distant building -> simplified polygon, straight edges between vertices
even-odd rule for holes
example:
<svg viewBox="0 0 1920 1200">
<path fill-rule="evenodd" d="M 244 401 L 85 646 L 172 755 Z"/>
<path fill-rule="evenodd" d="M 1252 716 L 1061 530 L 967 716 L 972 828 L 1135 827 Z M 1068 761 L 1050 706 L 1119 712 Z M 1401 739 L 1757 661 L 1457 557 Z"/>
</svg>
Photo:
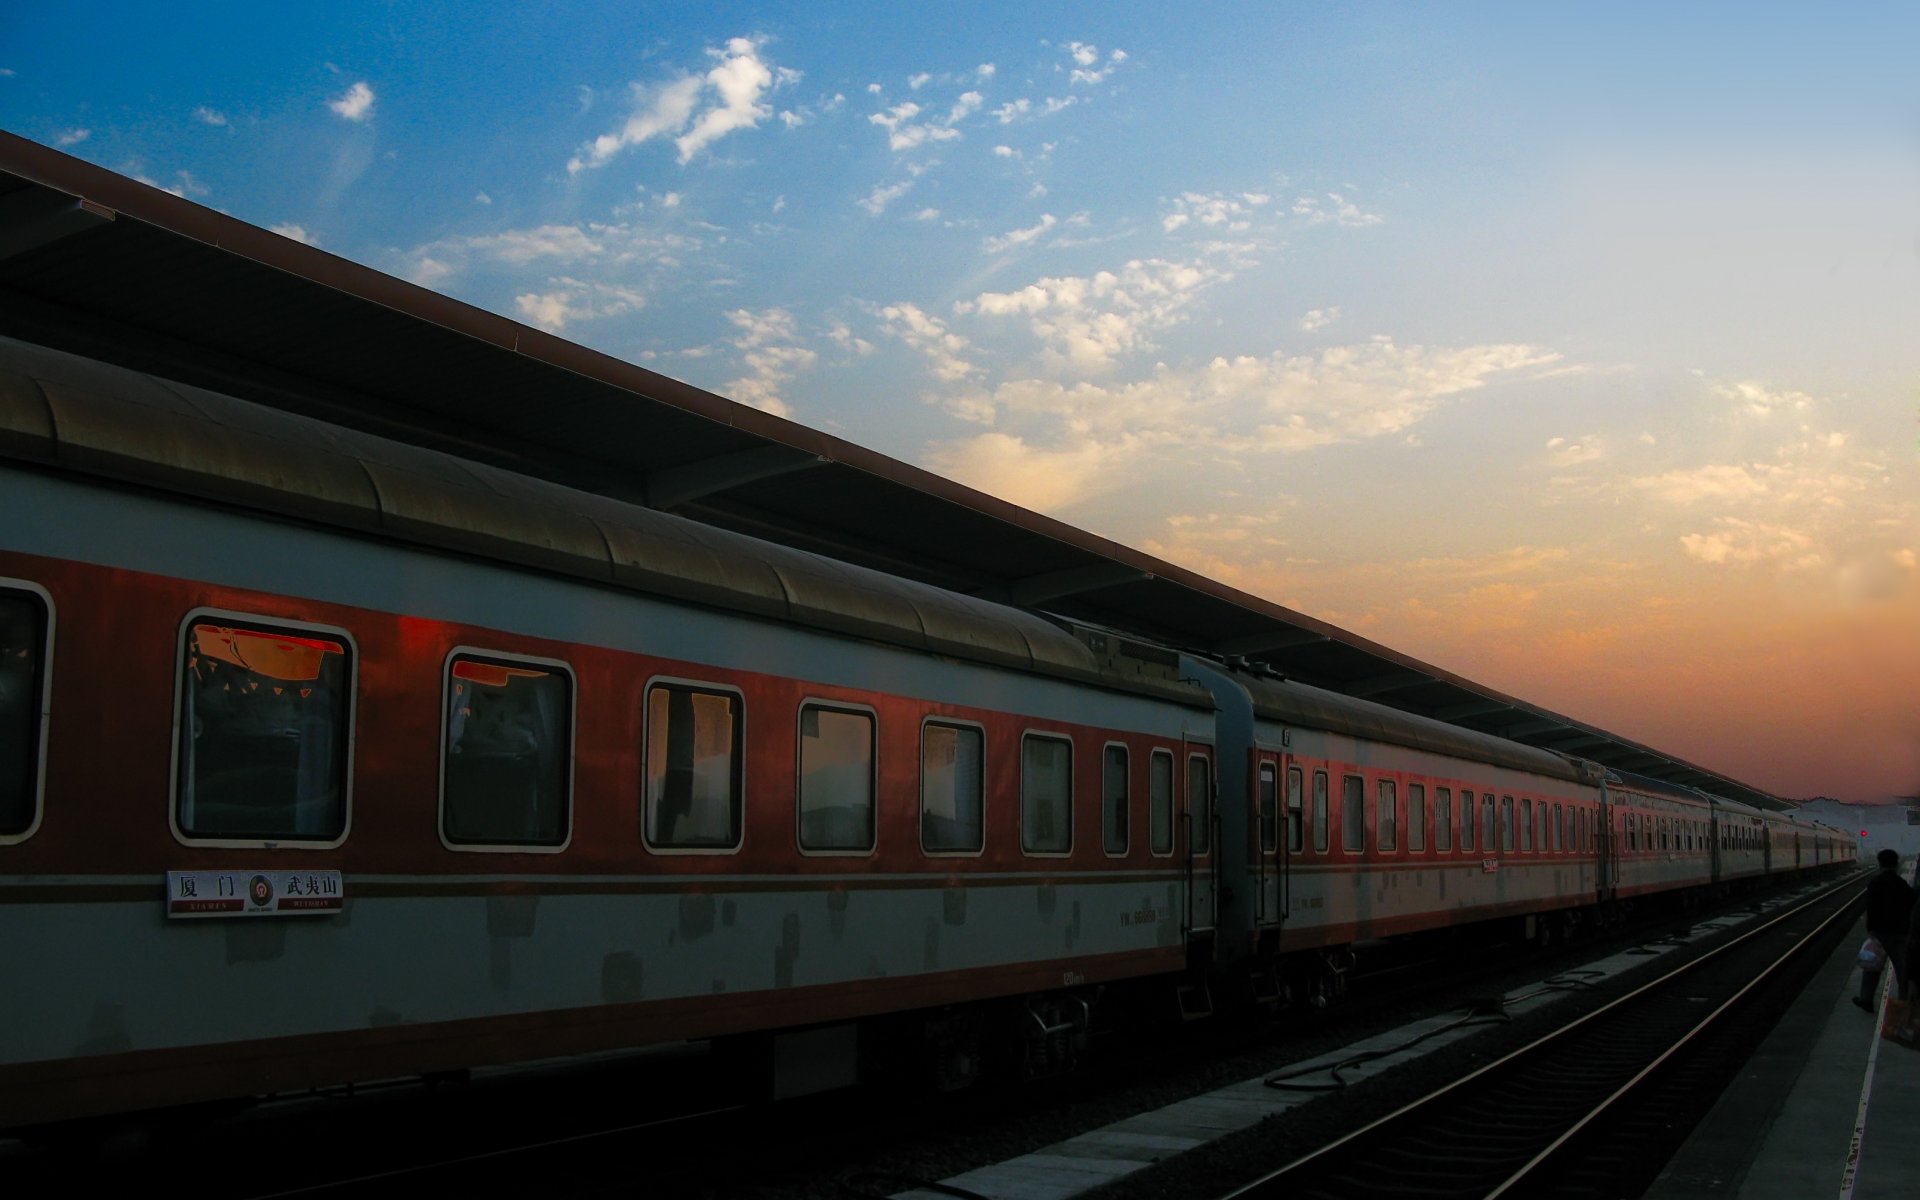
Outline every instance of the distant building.
<svg viewBox="0 0 1920 1200">
<path fill-rule="evenodd" d="M 1796 813 L 1801 817 L 1826 823 L 1859 835 L 1863 856 L 1869 859 L 1881 849 L 1891 847 L 1904 856 L 1920 855 L 1920 797 L 1905 797 L 1878 804 L 1849 804 L 1827 797 L 1816 797 L 1801 801 Z"/>
</svg>

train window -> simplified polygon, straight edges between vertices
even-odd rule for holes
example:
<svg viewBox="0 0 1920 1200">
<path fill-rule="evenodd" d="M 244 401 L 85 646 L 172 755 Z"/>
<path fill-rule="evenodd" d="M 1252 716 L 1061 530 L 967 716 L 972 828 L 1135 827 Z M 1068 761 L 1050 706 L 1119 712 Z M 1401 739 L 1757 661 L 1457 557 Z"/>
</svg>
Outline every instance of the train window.
<svg viewBox="0 0 1920 1200">
<path fill-rule="evenodd" d="M 1474 793 L 1463 789 L 1460 795 L 1460 814 L 1461 848 L 1462 852 L 1475 850 L 1475 832 L 1477 820 Z"/>
<path fill-rule="evenodd" d="M 1287 781 L 1287 803 L 1288 847 L 1291 852 L 1299 853 L 1304 848 L 1303 812 L 1303 770 L 1298 767 L 1289 767 Z"/>
<path fill-rule="evenodd" d="M 1259 769 L 1259 816 L 1262 853 L 1270 854 L 1278 850 L 1278 786 L 1277 770 L 1271 762 L 1262 762 Z"/>
<path fill-rule="evenodd" d="M 183 625 L 181 691 L 176 743 L 175 816 L 180 835 L 193 839 L 337 844 L 347 834 L 355 649 L 343 630 L 263 622 L 205 612 L 190 616 Z"/>
<path fill-rule="evenodd" d="M 743 708 L 741 696 L 731 691 L 673 683 L 656 683 L 647 689 L 642 827 L 644 841 L 652 849 L 715 851 L 738 848 L 742 838 Z"/>
<path fill-rule="evenodd" d="M 1426 843 L 1426 807 L 1425 786 L 1420 784 L 1409 784 L 1407 801 L 1407 840 L 1409 851 L 1424 851 Z"/>
<path fill-rule="evenodd" d="M 984 738 L 980 727 L 929 721 L 922 727 L 921 797 L 921 844 L 924 852 L 932 854 L 978 853 L 983 850 Z"/>
<path fill-rule="evenodd" d="M 0 841 L 15 842 L 30 836 L 38 826 L 50 688 L 48 667 L 53 619 L 50 598 L 36 586 L 10 584 L 0 588 L 0 765 Z"/>
<path fill-rule="evenodd" d="M 1209 853 L 1211 844 L 1212 810 L 1212 790 L 1210 760 L 1203 755 L 1193 754 L 1188 758 L 1187 792 L 1190 818 L 1192 823 L 1190 829 L 1192 852 L 1197 855 Z"/>
<path fill-rule="evenodd" d="M 1150 759 L 1150 832 L 1152 853 L 1156 855 L 1170 855 L 1173 851 L 1173 756 L 1163 749 L 1152 752 Z"/>
<path fill-rule="evenodd" d="M 1396 781 L 1383 779 L 1376 782 L 1377 808 L 1376 813 L 1377 842 L 1380 849 L 1396 849 L 1398 844 L 1397 829 L 1398 805 Z"/>
<path fill-rule="evenodd" d="M 1528 798 L 1522 798 L 1520 802 L 1520 821 L 1519 826 L 1520 850 L 1532 850 L 1534 846 L 1533 830 L 1534 820 L 1534 802 Z"/>
<path fill-rule="evenodd" d="M 1328 851 L 1330 843 L 1329 798 L 1329 780 L 1327 771 L 1316 771 L 1314 775 L 1312 819 L 1316 852 L 1324 853 Z"/>
<path fill-rule="evenodd" d="M 1343 777 L 1343 849 L 1350 851 L 1364 850 L 1365 834 L 1364 793 L 1364 781 L 1360 776 L 1348 775 Z"/>
<path fill-rule="evenodd" d="M 1116 855 L 1125 854 L 1129 844 L 1128 814 L 1130 801 L 1128 752 L 1126 746 L 1110 744 L 1105 747 L 1103 758 L 1103 809 L 1105 816 L 1104 845 L 1107 853 Z"/>
<path fill-rule="evenodd" d="M 1482 850 L 1489 852 L 1496 851 L 1499 847 L 1499 829 L 1496 798 L 1492 793 L 1482 793 Z"/>
<path fill-rule="evenodd" d="M 456 649 L 447 659 L 441 763 L 441 836 L 454 849 L 559 849 L 568 841 L 572 746 L 573 678 L 563 663 Z"/>
<path fill-rule="evenodd" d="M 1072 846 L 1072 743 L 1067 739 L 1030 734 L 1023 737 L 1021 795 L 1022 849 L 1029 853 L 1068 853 Z"/>
<path fill-rule="evenodd" d="M 1515 849 L 1515 813 L 1514 798 L 1510 796 L 1503 796 L 1501 806 L 1501 849 L 1509 853 Z M 1492 804 L 1491 796 L 1487 803 Z"/>
<path fill-rule="evenodd" d="M 802 851 L 865 853 L 875 847 L 875 719 L 872 711 L 807 703 L 800 708 L 798 803 L 799 840 Z"/>
<path fill-rule="evenodd" d="M 1553 809 L 1553 818 L 1550 828 L 1553 842 L 1552 849 L 1557 852 L 1561 851 L 1566 844 L 1565 813 L 1562 804 L 1555 802 Z"/>
<path fill-rule="evenodd" d="M 1453 843 L 1453 810 L 1451 789 L 1442 787 L 1435 790 L 1435 848 L 1441 851 L 1451 851 Z"/>
</svg>

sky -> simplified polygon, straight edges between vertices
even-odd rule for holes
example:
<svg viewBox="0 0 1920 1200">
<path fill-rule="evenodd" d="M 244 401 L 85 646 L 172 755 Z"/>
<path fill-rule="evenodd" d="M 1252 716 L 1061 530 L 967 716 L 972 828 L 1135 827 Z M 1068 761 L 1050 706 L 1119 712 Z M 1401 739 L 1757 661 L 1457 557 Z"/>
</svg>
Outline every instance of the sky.
<svg viewBox="0 0 1920 1200">
<path fill-rule="evenodd" d="M 756 3 L 165 5 L 73 2 L 0 8 L 0 127 L 352 260 L 866 446 L 1204 573 L 1486 685 L 1781 795 L 1876 803 L 1920 791 L 1920 74 L 1920 7 L 1892 5 L 1171 5 Z"/>
</svg>

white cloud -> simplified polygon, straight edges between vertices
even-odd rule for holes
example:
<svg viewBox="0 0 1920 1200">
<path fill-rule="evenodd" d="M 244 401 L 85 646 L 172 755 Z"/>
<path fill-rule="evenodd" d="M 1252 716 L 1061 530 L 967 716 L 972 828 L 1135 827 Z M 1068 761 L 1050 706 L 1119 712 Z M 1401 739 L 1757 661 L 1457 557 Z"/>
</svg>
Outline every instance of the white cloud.
<svg viewBox="0 0 1920 1200">
<path fill-rule="evenodd" d="M 1741 465 L 1709 465 L 1696 468 L 1670 471 L 1656 476 L 1643 476 L 1631 480 L 1631 485 L 1662 501 L 1673 504 L 1688 505 L 1707 500 L 1741 500 L 1767 495 L 1768 485 L 1753 470 Z"/>
<path fill-rule="evenodd" d="M 1578 439 L 1559 437 L 1552 438 L 1546 444 L 1548 466 L 1558 469 L 1602 460 L 1607 457 L 1606 440 L 1591 434 Z"/>
<path fill-rule="evenodd" d="M 929 461 L 988 491 L 1005 484 L 1017 502 L 1052 508 L 1135 478 L 1128 468 L 1138 454 L 1153 453 L 1163 473 L 1182 453 L 1200 457 L 1215 472 L 1240 457 L 1296 453 L 1324 446 L 1402 435 L 1447 401 L 1555 360 L 1557 355 L 1534 346 L 1496 344 L 1448 348 L 1397 345 L 1385 338 L 1355 345 L 1330 348 L 1316 355 L 1218 358 L 1198 368 L 1160 368 L 1145 379 L 1114 386 L 1020 378 L 965 397 L 969 419 L 997 426 L 993 434 L 929 446 Z M 1022 472 L 1059 471 L 1054 478 L 1021 482 Z"/>
<path fill-rule="evenodd" d="M 913 214 L 913 220 L 924 222 L 931 222 L 939 220 L 941 213 L 939 209 L 932 207 L 925 207 Z"/>
<path fill-rule="evenodd" d="M 1291 209 L 1293 215 L 1312 225 L 1331 223 L 1346 227 L 1364 227 L 1381 224 L 1384 218 L 1377 214 L 1362 211 L 1358 206 L 1338 193 L 1327 193 L 1325 198 L 1309 196 L 1297 197 Z"/>
<path fill-rule="evenodd" d="M 1732 517 L 1717 518 L 1715 532 L 1683 535 L 1679 540 L 1688 556 L 1700 562 L 1716 565 L 1750 566 L 1764 562 L 1795 570 L 1813 569 L 1823 565 L 1825 560 L 1814 548 L 1814 539 L 1805 531 L 1780 525 L 1750 521 Z"/>
<path fill-rule="evenodd" d="M 1031 99 L 1022 98 L 1004 104 L 992 111 L 990 115 L 1002 124 L 1009 124 L 1030 112 L 1032 107 Z"/>
<path fill-rule="evenodd" d="M 889 148 L 899 153 L 928 143 L 957 139 L 962 135 L 955 126 L 978 106 L 958 102 L 946 118 L 935 121 L 916 121 L 925 110 L 914 102 L 903 102 L 883 112 L 869 115 L 868 121 L 887 130 Z M 977 98 L 978 93 L 967 93 Z"/>
<path fill-rule="evenodd" d="M 875 217 L 881 215 L 891 203 L 904 195 L 914 187 L 914 181 L 907 180 L 888 185 L 876 186 L 872 192 L 857 203 Z"/>
<path fill-rule="evenodd" d="M 220 127 L 228 125 L 228 118 L 222 113 L 207 106 L 200 106 L 195 109 L 192 114 L 194 118 L 209 126 Z"/>
<path fill-rule="evenodd" d="M 758 312 L 742 309 L 729 312 L 727 317 L 741 332 L 731 343 L 740 350 L 750 373 L 726 383 L 724 391 L 736 401 L 782 417 L 789 416 L 792 411 L 779 392 L 800 371 L 811 367 L 817 361 L 817 353 L 803 344 L 791 314 L 783 309 L 774 308 Z"/>
<path fill-rule="evenodd" d="M 1805 393 L 1794 391 L 1773 391 L 1756 382 L 1745 381 L 1731 384 L 1716 384 L 1713 389 L 1715 394 L 1735 402 L 1739 410 L 1755 416 L 1763 416 L 1782 411 L 1805 412 L 1814 406 L 1813 398 Z"/>
<path fill-rule="evenodd" d="M 926 357 L 934 377 L 947 383 L 963 380 L 975 373 L 975 368 L 962 356 L 971 346 L 966 338 L 949 330 L 944 323 L 909 302 L 885 306 L 879 311 L 887 332 L 899 338 Z"/>
<path fill-rule="evenodd" d="M 557 287 L 550 292 L 521 294 L 515 297 L 516 309 L 532 324 L 557 332 L 573 321 L 604 318 L 623 314 L 645 306 L 644 297 L 629 288 L 560 276 L 550 282 Z"/>
<path fill-rule="evenodd" d="M 925 72 L 920 72 L 909 77 L 908 82 L 910 89 L 917 91 L 932 79 L 932 74 Z"/>
<path fill-rule="evenodd" d="M 1103 68 L 1096 66 L 1101 62 L 1098 47 L 1076 41 L 1068 43 L 1068 50 L 1074 66 L 1070 73 L 1070 83 L 1077 85 L 1096 85 L 1105 81 L 1119 65 L 1125 62 L 1129 56 L 1123 50 L 1114 50 L 1108 55 Z"/>
<path fill-rule="evenodd" d="M 76 145 L 88 139 L 91 134 L 91 129 L 75 127 L 60 131 L 55 136 L 56 144 L 61 147 L 66 147 Z"/>
<path fill-rule="evenodd" d="M 1260 193 L 1242 193 L 1235 195 L 1216 193 L 1211 195 L 1188 192 L 1175 199 L 1171 211 L 1162 221 L 1163 231 L 1172 232 L 1193 222 L 1227 232 L 1243 232 L 1249 228 L 1254 211 L 1271 203 L 1271 196 Z"/>
<path fill-rule="evenodd" d="M 989 254 L 999 254 L 1031 243 L 1050 230 L 1058 223 L 1058 219 L 1051 214 L 1043 214 L 1039 223 L 1031 227 L 1011 231 L 998 237 L 989 237 L 983 240 L 983 249 Z"/>
<path fill-rule="evenodd" d="M 1329 326 L 1337 321 L 1341 314 L 1341 307 L 1331 306 L 1325 309 L 1311 309 L 1299 319 L 1298 326 L 1303 332 L 1316 332 Z"/>
<path fill-rule="evenodd" d="M 320 245 L 318 239 L 312 236 L 301 226 L 297 224 L 281 224 L 270 227 L 271 232 L 303 244 L 316 247 Z"/>
<path fill-rule="evenodd" d="M 1205 289 L 1231 278 L 1231 273 L 1206 263 L 1186 263 L 1163 260 L 1131 260 L 1119 272 L 1103 271 L 1084 277 L 1046 277 L 1010 293 L 986 293 L 956 306 L 956 311 L 991 317 L 1024 317 L 1058 365 L 1091 372 L 1109 369 L 1118 355 L 1150 348 L 1149 334 L 1183 321 L 1185 311 Z M 1046 224 L 1017 234 L 1036 236 L 1051 225 Z"/>
<path fill-rule="evenodd" d="M 582 148 L 567 164 L 569 174 L 603 166 L 623 150 L 663 137 L 673 137 L 679 163 L 684 164 L 708 146 L 728 134 L 755 127 L 772 115 L 772 108 L 761 101 L 768 92 L 802 78 L 798 72 L 772 65 L 760 56 L 761 44 L 752 38 L 731 38 L 724 49 L 708 49 L 709 56 L 720 61 L 703 75 L 686 74 L 658 85 L 631 84 L 635 109 L 618 129 L 600 136 Z"/>
<path fill-rule="evenodd" d="M 939 473 L 999 499 L 1037 511 L 1055 511 L 1091 493 L 1101 476 L 1110 476 L 1109 463 L 1126 448 L 1091 443 L 1059 448 L 1034 447 L 1019 437 L 996 431 L 934 448 L 929 457 L 930 466 Z"/>
<path fill-rule="evenodd" d="M 344 119 L 361 124 L 372 117 L 376 99 L 373 89 L 364 81 L 358 81 L 351 85 L 343 95 L 327 103 L 327 107 Z"/>
</svg>

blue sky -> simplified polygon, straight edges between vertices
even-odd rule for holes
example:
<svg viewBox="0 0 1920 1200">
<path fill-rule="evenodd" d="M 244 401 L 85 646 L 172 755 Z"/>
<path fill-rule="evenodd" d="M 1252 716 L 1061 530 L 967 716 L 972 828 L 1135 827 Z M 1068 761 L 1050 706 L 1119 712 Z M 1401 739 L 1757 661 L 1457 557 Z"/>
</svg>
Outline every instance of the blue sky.
<svg viewBox="0 0 1920 1200">
<path fill-rule="evenodd" d="M 1868 800 L 1920 789 L 1920 733 L 1906 697 L 1920 672 L 1920 223 L 1920 97 L 1911 63 L 1920 17 L 1896 6 L 1594 6 L 1291 6 L 470 5 L 160 6 L 9 6 L 0 23 L 0 126 L 384 271 L 908 460 L 1191 566 L 1493 685 L 1784 793 Z"/>
</svg>

